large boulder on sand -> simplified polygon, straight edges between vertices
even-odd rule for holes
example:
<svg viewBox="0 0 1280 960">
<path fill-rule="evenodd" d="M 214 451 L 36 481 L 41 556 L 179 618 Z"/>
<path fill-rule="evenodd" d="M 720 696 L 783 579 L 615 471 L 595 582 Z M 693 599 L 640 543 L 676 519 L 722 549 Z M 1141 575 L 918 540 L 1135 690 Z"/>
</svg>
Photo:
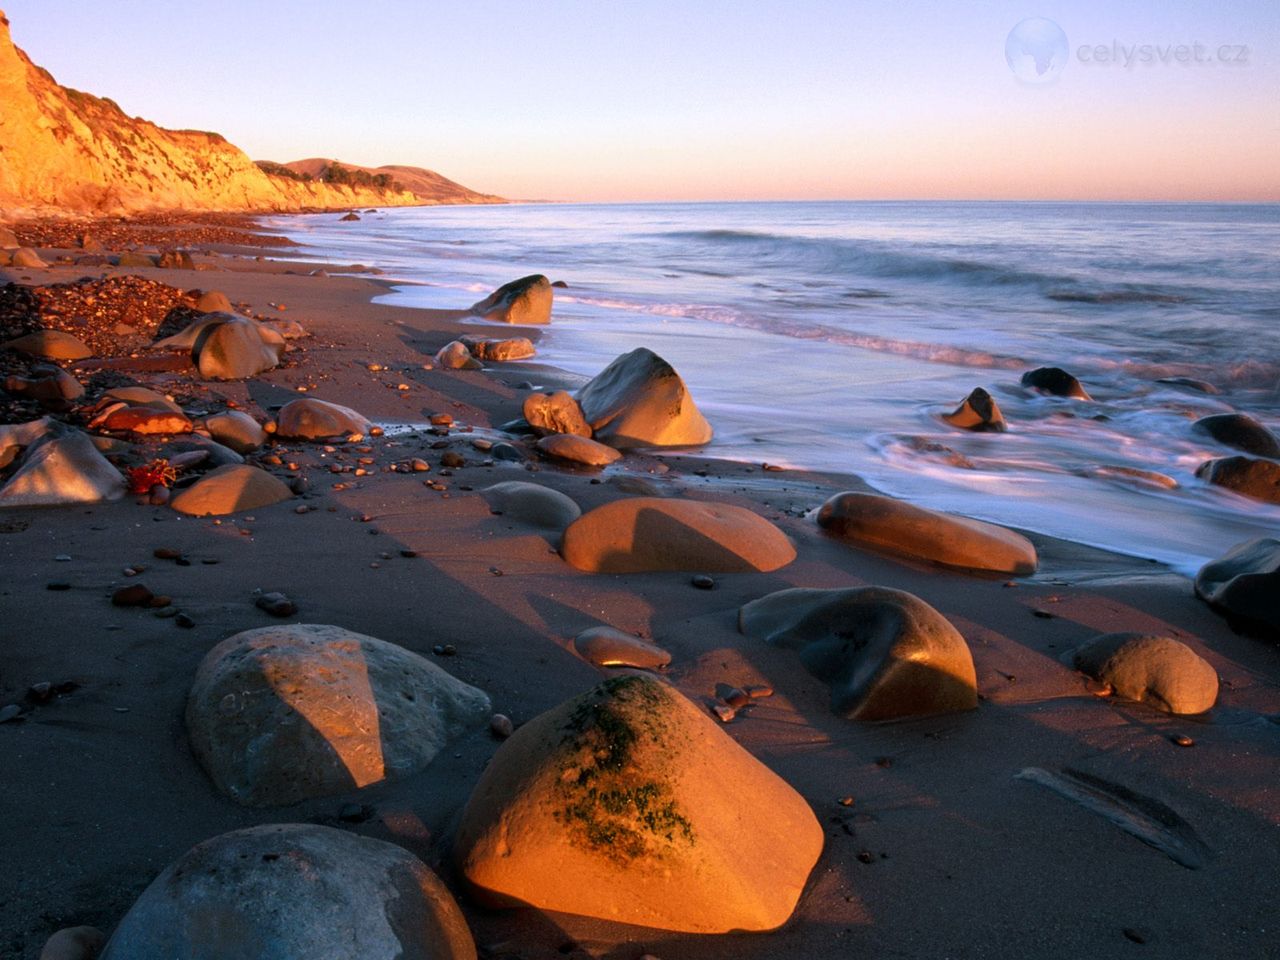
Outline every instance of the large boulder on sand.
<svg viewBox="0 0 1280 960">
<path fill-rule="evenodd" d="M 536 434 L 543 436 L 554 434 L 570 434 L 590 438 L 593 431 L 585 419 L 578 403 L 566 390 L 546 393 L 532 393 L 524 399 L 522 411 L 525 419 Z"/>
<path fill-rule="evenodd" d="M 417 654 L 385 641 L 328 625 L 298 624 L 249 630 L 226 639 L 207 654 L 200 665 L 187 702 L 186 723 L 193 752 L 219 789 L 240 803 L 254 806 L 277 805 L 342 792 L 414 773 L 428 765 L 448 742 L 490 720 L 490 701 L 483 692 L 460 681 Z"/>
<path fill-rule="evenodd" d="M 0 468 L 6 467 L 15 460 L 22 449 L 30 446 L 51 432 L 60 433 L 63 429 L 62 425 L 48 416 L 33 421 L 11 424 L 0 424 Z"/>
<path fill-rule="evenodd" d="M 969 648 L 954 626 L 932 607 L 912 594 L 879 586 L 825 590 L 800 588 L 778 591 L 741 607 L 738 628 L 748 637 L 799 651 L 801 660 L 809 672 L 830 685 L 832 711 L 850 720 L 879 721 L 965 710 L 977 708 L 976 674 Z"/>
<path fill-rule="evenodd" d="M 249 319 L 231 313 L 209 313 L 190 324 L 178 333 L 152 343 L 148 349 L 167 350 L 189 350 L 201 376 L 207 379 L 245 379 L 277 366 L 285 350 L 284 338 L 272 329 Z"/>
<path fill-rule="evenodd" d="M 301 398 L 285 404 L 278 413 L 276 435 L 280 437 L 309 440 L 321 440 L 368 433 L 372 425 L 365 417 L 349 407 L 313 398 Z"/>
<path fill-rule="evenodd" d="M 1207 461 L 1196 470 L 1196 475 L 1214 485 L 1219 486 L 1241 495 L 1266 502 L 1280 504 L 1280 463 L 1241 455 Z"/>
<path fill-rule="evenodd" d="M 1112 633 L 1096 637 L 1072 652 L 1074 667 L 1095 680 L 1109 685 L 1112 693 L 1126 699 L 1142 702 L 1166 712 L 1177 714 L 1197 714 L 1210 710 L 1217 698 L 1219 684 L 1217 675 L 1212 666 L 1181 641 L 1169 637 L 1136 633 Z"/>
<path fill-rule="evenodd" d="M 38 330 L 4 343 L 3 346 L 29 356 L 54 360 L 71 361 L 80 360 L 92 356 L 92 350 L 78 338 L 62 331 L 54 330 Z"/>
<path fill-rule="evenodd" d="M 1268 638 L 1280 640 L 1280 539 L 1264 537 L 1237 544 L 1222 557 L 1203 566 L 1195 577 L 1195 590 L 1197 595 L 1225 617 L 1232 625 Z"/>
<path fill-rule="evenodd" d="M 1033 388 L 1049 395 L 1086 400 L 1092 399 L 1084 387 L 1075 376 L 1058 367 L 1042 367 L 1024 373 L 1021 378 L 1021 385 Z"/>
<path fill-rule="evenodd" d="M 466 806 L 453 848 L 455 861 L 477 898 L 496 907 L 520 905 L 675 931 L 706 933 L 775 929 L 789 918 L 823 845 L 823 831 L 803 798 L 718 728 L 710 716 L 656 678 L 633 674 L 614 678 L 526 723 L 496 752 Z"/>
<path fill-rule="evenodd" d="M 455 900 L 434 873 L 403 847 L 329 827 L 305 824 L 271 824 L 234 831 L 200 843 L 170 865 L 146 888 L 115 930 L 100 960 L 355 960 L 476 960 L 475 944 Z"/>
<path fill-rule="evenodd" d="M 221 516 L 263 507 L 289 499 L 293 496 L 291 489 L 277 478 L 263 470 L 246 464 L 231 464 L 216 468 L 191 486 L 174 495 L 170 504 L 176 511 L 195 516 Z"/>
<path fill-rule="evenodd" d="M 126 487 L 123 475 L 104 458 L 88 435 L 76 430 L 50 427 L 44 437 L 33 442 L 26 449 L 16 471 L 0 489 L 0 507 L 46 506 L 115 500 L 124 495 Z"/>
<path fill-rule="evenodd" d="M 614 448 L 582 436 L 567 434 L 556 434 L 542 437 L 537 444 L 538 449 L 547 456 L 555 459 L 586 466 L 602 467 L 621 459 L 622 454 Z"/>
<path fill-rule="evenodd" d="M 955 410 L 941 417 L 945 422 L 956 427 L 976 432 L 1003 432 L 1007 430 L 1007 424 L 994 398 L 983 388 L 979 387 L 972 390 Z"/>
<path fill-rule="evenodd" d="M 529 276 L 504 284 L 483 300 L 473 305 L 470 312 L 486 320 L 525 325 L 550 323 L 553 298 L 552 288 L 547 278 L 541 274 Z"/>
<path fill-rule="evenodd" d="M 202 293 L 196 301 L 195 309 L 204 313 L 222 313 L 234 315 L 234 308 L 226 294 L 220 291 L 209 290 Z"/>
<path fill-rule="evenodd" d="M 249 453 L 261 447 L 267 441 L 268 436 L 259 423 L 250 415 L 240 410 L 228 410 L 205 419 L 205 426 L 214 440 L 241 454 Z"/>
<path fill-rule="evenodd" d="M 565 494 L 542 485 L 521 481 L 508 481 L 488 487 L 481 492 L 493 513 L 535 526 L 562 531 L 582 514 L 577 503 Z"/>
<path fill-rule="evenodd" d="M 1224 445 L 1261 457 L 1280 459 L 1280 442 L 1273 433 L 1257 420 L 1245 414 L 1230 413 L 1206 416 L 1192 424 L 1195 431 L 1206 434 Z"/>
<path fill-rule="evenodd" d="M 638 348 L 617 358 L 578 392 L 577 399 L 586 420 L 593 430 L 595 438 L 620 449 L 649 446 L 690 446 L 709 443 L 713 430 L 696 406 L 681 377 L 665 360 L 646 348 Z"/>
<path fill-rule="evenodd" d="M 583 515 L 565 530 L 560 551 L 568 563 L 581 570 L 599 573 L 628 573 L 658 571 L 743 572 L 767 572 L 783 567 L 795 559 L 796 551 L 788 538 L 775 525 L 747 509 L 723 503 L 643 497 L 615 500 Z"/>
<path fill-rule="evenodd" d="M 817 516 L 817 523 L 830 533 L 851 542 L 899 555 L 968 570 L 1023 576 L 1036 572 L 1038 561 L 1035 545 L 1020 534 L 993 524 L 918 507 L 892 498 L 868 493 L 847 492 L 838 494 L 824 503 Z"/>
</svg>

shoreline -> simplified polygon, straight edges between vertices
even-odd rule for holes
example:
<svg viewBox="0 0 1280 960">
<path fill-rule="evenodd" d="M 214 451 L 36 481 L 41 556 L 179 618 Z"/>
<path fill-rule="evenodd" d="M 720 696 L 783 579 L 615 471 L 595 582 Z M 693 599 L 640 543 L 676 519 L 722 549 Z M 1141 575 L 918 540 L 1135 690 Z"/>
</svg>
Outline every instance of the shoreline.
<svg viewBox="0 0 1280 960">
<path fill-rule="evenodd" d="M 484 956 L 603 957 L 941 956 L 1131 956 L 1134 932 L 1166 956 L 1260 956 L 1275 936 L 1266 884 L 1276 861 L 1280 803 L 1268 787 L 1280 772 L 1272 715 L 1280 714 L 1276 647 L 1232 633 L 1177 574 L 1133 558 L 1031 533 L 1042 561 L 1036 576 L 983 578 L 854 548 L 820 532 L 810 513 L 833 493 L 865 487 L 852 475 L 762 470 L 761 465 L 694 454 L 633 453 L 602 471 L 490 463 L 469 442 L 519 416 L 525 380 L 553 389 L 572 376 L 536 361 L 494 365 L 480 373 L 423 368 L 456 335 L 490 330 L 538 339 L 536 329 L 462 323 L 465 313 L 371 303 L 391 282 L 317 262 L 272 263 L 270 247 L 197 258 L 215 270 L 142 270 L 167 285 L 220 290 L 260 315 L 299 320 L 309 332 L 285 365 L 248 381 L 201 384 L 189 371 L 137 372 L 136 377 L 212 411 L 231 405 L 262 420 L 304 388 L 307 395 L 352 406 L 375 422 L 427 424 L 432 414 L 450 413 L 454 428 L 352 444 L 280 444 L 263 449 L 275 472 L 311 481 L 303 498 L 215 521 L 125 500 L 80 508 L 5 509 L 0 550 L 10 610 L 0 706 L 40 681 L 79 686 L 0 728 L 0 767 L 14 772 L 7 791 L 10 868 L 0 886 L 0 949 L 33 959 L 54 929 L 88 922 L 109 932 L 153 875 L 199 840 L 261 822 L 320 822 L 403 845 L 438 870 L 458 899 Z M 532 910 L 490 911 L 470 902 L 447 857 L 453 822 L 498 743 L 483 730 L 463 738 L 416 775 L 283 808 L 242 808 L 218 794 L 190 754 L 180 716 L 194 669 L 209 648 L 234 632 L 275 623 L 254 605 L 254 590 L 281 590 L 298 603 L 300 622 L 337 624 L 427 655 L 444 642 L 458 654 L 435 662 L 483 691 L 518 725 L 597 682 L 603 674 L 573 653 L 572 636 L 601 622 L 658 641 L 674 655 L 666 678 L 697 704 L 706 705 L 718 683 L 772 685 L 776 694 L 722 728 L 808 800 L 826 832 L 826 845 L 791 921 L 774 934 L 681 935 Z M 857 724 L 830 713 L 827 687 L 802 669 L 793 653 L 750 641 L 737 631 L 738 607 L 778 588 L 886 585 L 921 596 L 956 625 L 972 649 L 981 703 L 978 711 L 884 725 Z M 572 496 L 584 510 L 635 493 L 730 502 L 770 519 L 798 545 L 799 559 L 773 573 L 717 574 L 713 591 L 692 588 L 687 573 L 583 574 L 559 560 L 552 537 L 492 514 L 475 491 L 503 480 L 532 480 Z M 1218 708 L 1208 717 L 1174 717 L 1137 704 L 1101 698 L 1060 659 L 1075 643 L 1112 630 L 1168 631 L 1206 657 L 1223 678 Z M 1159 800 L 1190 823 L 1215 853 L 1203 870 L 1188 870 L 1067 800 L 1013 778 L 1024 768 L 1081 769 Z M 140 580 L 178 601 L 195 626 L 110 607 L 106 598 L 141 564 Z M 19 271 L 37 284 L 79 279 L 92 267 Z M 204 561 L 182 569 L 151 557 L 162 546 Z M 432 464 L 422 475 L 383 470 L 413 455 Z M 356 446 L 369 446 L 367 476 L 330 471 L 358 463 Z M 464 467 L 443 467 L 443 452 L 462 454 Z M 54 578 L 71 582 L 66 592 L 45 589 Z M 1191 731 L 1194 750 L 1169 741 Z"/>
</svg>

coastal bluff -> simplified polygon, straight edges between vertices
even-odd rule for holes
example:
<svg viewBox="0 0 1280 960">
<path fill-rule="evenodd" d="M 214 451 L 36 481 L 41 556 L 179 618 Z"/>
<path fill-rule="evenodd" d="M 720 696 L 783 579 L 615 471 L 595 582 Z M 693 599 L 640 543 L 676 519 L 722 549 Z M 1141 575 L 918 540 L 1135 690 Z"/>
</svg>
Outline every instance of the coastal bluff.
<svg viewBox="0 0 1280 960">
<path fill-rule="evenodd" d="M 500 198 L 477 193 L 426 170 L 389 167 L 382 187 L 370 177 L 347 177 L 347 183 L 300 175 L 295 171 L 268 164 L 275 174 L 266 172 L 240 149 L 215 132 L 164 129 L 149 121 L 128 116 L 114 101 L 64 87 L 13 43 L 7 17 L 0 11 L 0 211 L 7 217 L 79 214 L 115 215 L 152 211 L 292 211 L 370 206 L 405 206 L 447 202 L 479 203 L 501 202 Z"/>
</svg>

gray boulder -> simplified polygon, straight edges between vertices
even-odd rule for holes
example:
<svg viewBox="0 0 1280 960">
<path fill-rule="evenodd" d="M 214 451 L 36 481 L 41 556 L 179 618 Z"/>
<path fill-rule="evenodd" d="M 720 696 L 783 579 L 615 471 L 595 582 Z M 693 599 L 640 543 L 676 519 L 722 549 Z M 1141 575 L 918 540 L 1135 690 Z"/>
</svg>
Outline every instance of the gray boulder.
<svg viewBox="0 0 1280 960">
<path fill-rule="evenodd" d="M 522 481 L 508 481 L 485 488 L 481 493 L 493 512 L 517 521 L 544 528 L 561 531 L 581 515 L 581 509 L 575 501 L 563 493 L 541 485 Z"/>
<path fill-rule="evenodd" d="M 240 410 L 228 410 L 222 413 L 208 417 L 205 421 L 205 425 L 213 439 L 240 454 L 246 454 L 258 449 L 267 441 L 268 435 L 254 418 Z"/>
<path fill-rule="evenodd" d="M 1221 614 L 1234 626 L 1269 639 L 1280 640 L 1280 539 L 1264 537 L 1237 544 L 1223 556 L 1201 568 L 1195 579 L 1195 591 L 1198 596 Z"/>
</svg>

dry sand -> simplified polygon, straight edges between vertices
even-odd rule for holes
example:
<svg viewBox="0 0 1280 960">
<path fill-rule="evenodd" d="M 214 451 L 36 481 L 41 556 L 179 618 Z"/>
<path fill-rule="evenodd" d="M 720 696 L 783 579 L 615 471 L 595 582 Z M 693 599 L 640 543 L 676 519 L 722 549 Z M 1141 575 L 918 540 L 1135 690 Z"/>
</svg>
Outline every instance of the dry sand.
<svg viewBox="0 0 1280 960">
<path fill-rule="evenodd" d="M 193 519 L 128 498 L 115 504 L 0 512 L 0 705 L 20 701 L 32 683 L 79 685 L 0 728 L 0 956 L 33 959 L 54 929 L 87 922 L 109 932 L 154 875 L 197 841 L 263 822 L 317 821 L 402 845 L 436 868 L 459 897 L 483 957 L 842 958 L 1280 957 L 1280 724 L 1280 649 L 1236 634 L 1192 595 L 1191 583 L 1154 565 L 1036 536 L 1041 572 L 1010 584 L 869 554 L 828 538 L 806 514 L 836 491 L 863 488 L 859 480 L 688 457 L 633 454 L 601 472 L 500 463 L 487 467 L 468 441 L 519 415 L 526 380 L 548 389 L 573 381 L 534 362 L 495 364 L 482 373 L 423 370 L 435 350 L 464 331 L 459 314 L 370 304 L 386 285 L 368 276 L 305 276 L 312 265 L 265 263 L 244 252 L 200 258 L 212 272 L 142 271 L 173 286 L 215 288 L 269 316 L 276 301 L 313 333 L 289 365 L 246 383 L 209 384 L 210 407 L 223 397 L 260 418 L 299 392 L 355 407 L 375 421 L 419 423 L 447 411 L 458 424 L 448 440 L 469 462 L 444 477 L 435 435 L 372 440 L 377 467 L 421 455 L 433 472 L 331 475 L 322 445 L 289 443 L 283 456 L 312 480 L 311 513 L 296 514 L 294 501 L 221 521 Z M 457 647 L 440 665 L 484 691 L 517 725 L 595 683 L 601 674 L 572 654 L 571 637 L 602 622 L 653 639 L 674 654 L 666 675 L 693 700 L 708 703 L 717 683 L 771 685 L 776 692 L 727 724 L 728 733 L 802 793 L 826 828 L 826 846 L 792 921 L 773 934 L 686 936 L 531 910 L 491 912 L 468 903 L 448 865 L 447 844 L 463 803 L 498 744 L 485 732 L 458 743 L 419 775 L 283 809 L 248 810 L 219 795 L 190 755 L 182 722 L 184 700 L 200 658 L 230 633 L 275 622 L 253 604 L 255 589 L 285 591 L 300 607 L 296 621 L 337 624 L 429 655 L 437 643 Z M 861 725 L 830 714 L 827 687 L 804 671 L 794 653 L 748 642 L 735 630 L 738 607 L 778 588 L 879 584 L 914 592 L 949 617 L 972 646 L 982 701 L 976 712 L 888 725 Z M 547 538 L 493 515 L 473 489 L 516 478 L 561 489 L 587 508 L 636 491 L 725 500 L 762 512 L 796 541 L 799 559 L 775 573 L 717 575 L 715 590 L 694 589 L 687 574 L 589 575 L 568 567 Z M 1099 697 L 1059 657 L 1097 632 L 1167 631 L 1203 654 L 1223 678 L 1218 707 L 1205 718 L 1179 718 Z M 1088 809 L 1016 774 L 1028 767 L 1091 773 L 1165 804 L 1187 822 L 1211 852 L 1204 867 L 1190 870 Z M 108 603 L 126 566 L 140 564 L 149 588 L 173 597 L 195 627 Z M 101 274 L 100 268 L 61 267 L 0 273 L 41 283 Z M 190 393 L 191 372 L 139 372 L 138 381 Z M 190 567 L 152 558 L 156 547 L 187 553 Z"/>
</svg>

